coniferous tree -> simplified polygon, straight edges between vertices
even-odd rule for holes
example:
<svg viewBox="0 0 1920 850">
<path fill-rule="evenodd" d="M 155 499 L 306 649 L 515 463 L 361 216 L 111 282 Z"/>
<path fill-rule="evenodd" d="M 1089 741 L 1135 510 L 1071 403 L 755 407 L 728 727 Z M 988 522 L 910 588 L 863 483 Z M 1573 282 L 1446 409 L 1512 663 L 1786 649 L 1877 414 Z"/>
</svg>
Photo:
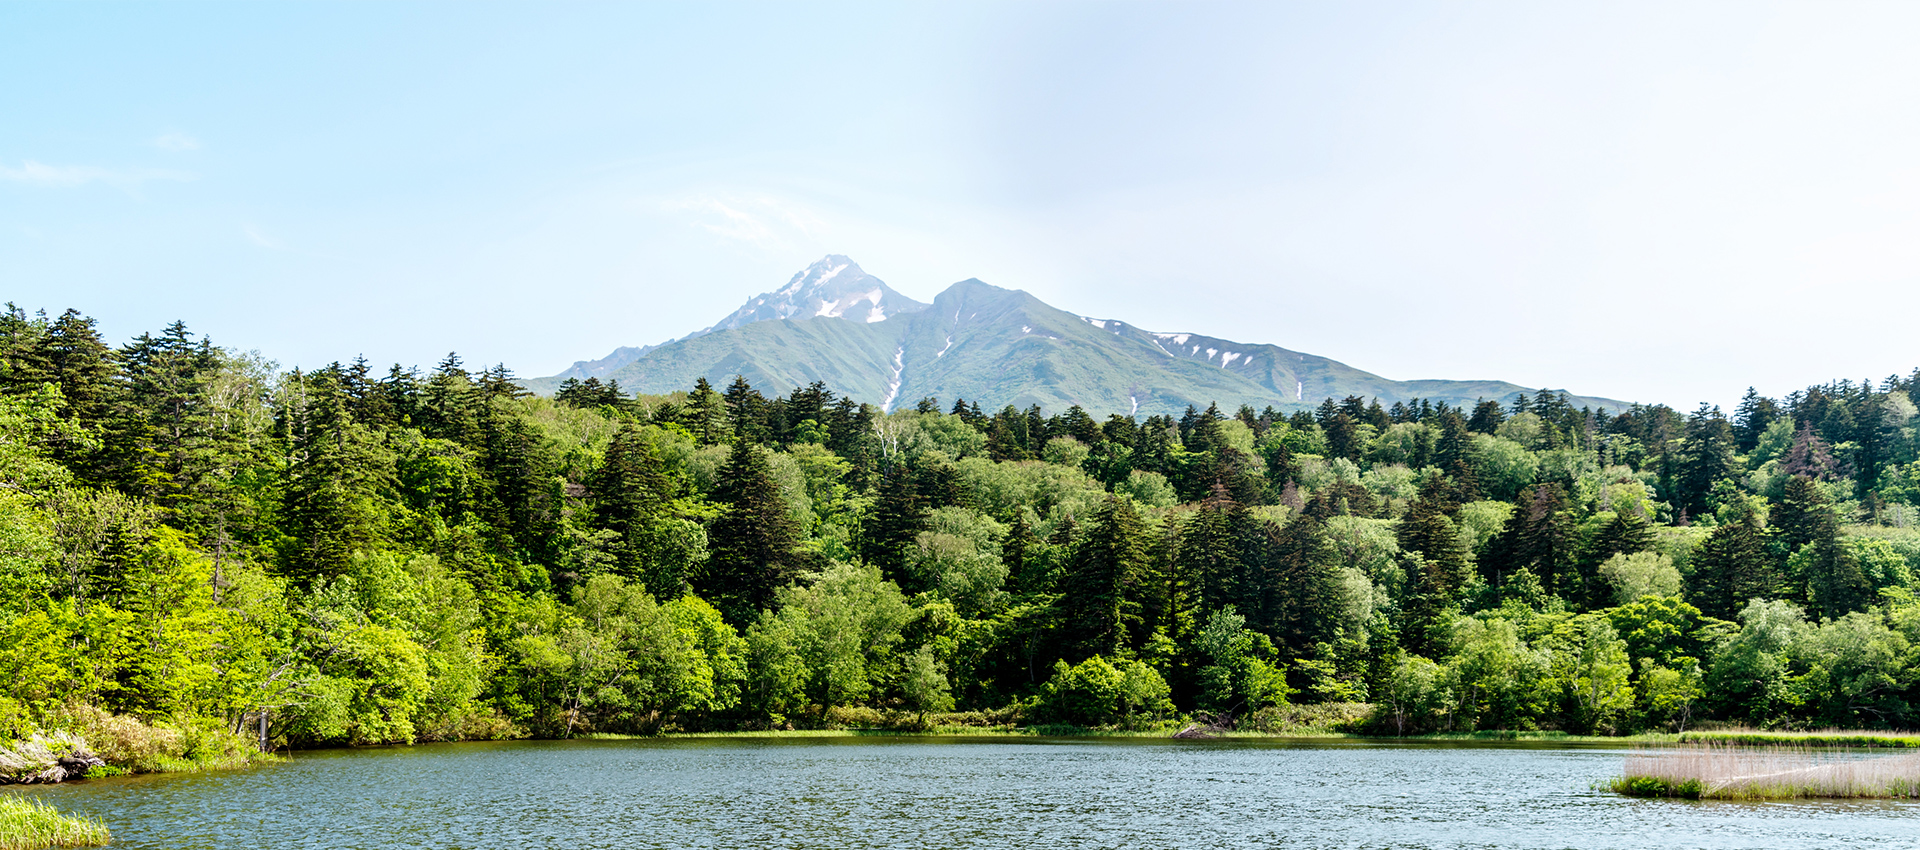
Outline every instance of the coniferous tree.
<svg viewBox="0 0 1920 850">
<path fill-rule="evenodd" d="M 1257 609 L 1249 614 L 1249 620 L 1296 656 L 1309 654 L 1313 645 L 1327 639 L 1335 623 L 1339 597 L 1336 585 L 1338 556 L 1327 537 L 1323 520 L 1307 511 L 1280 528 L 1267 528 L 1271 538 L 1265 542 L 1266 553 L 1260 568 L 1262 591 Z"/>
<path fill-rule="evenodd" d="M 767 400 L 745 380 L 744 376 L 736 375 L 723 397 L 729 429 L 735 437 L 743 435 L 756 443 L 765 442 L 769 438 Z"/>
<path fill-rule="evenodd" d="M 1781 558 L 1790 556 L 1806 545 L 1835 538 L 1838 532 L 1838 522 L 1831 503 L 1822 489 L 1813 479 L 1805 475 L 1793 475 L 1784 486 L 1783 497 L 1773 510 L 1770 517 Z"/>
<path fill-rule="evenodd" d="M 1744 453 L 1750 452 L 1755 448 L 1760 437 L 1780 415 L 1779 407 L 1774 400 L 1761 396 L 1750 385 L 1735 412 L 1733 426 L 1738 451 Z"/>
<path fill-rule="evenodd" d="M 615 533 L 611 569 L 626 578 L 641 581 L 655 598 L 666 602 L 686 594 L 689 585 L 688 566 L 671 535 L 674 527 L 670 524 L 674 487 L 653 445 L 632 425 L 623 426 L 609 442 L 602 461 L 589 480 L 595 526 Z M 582 583 L 591 576 L 581 576 Z"/>
<path fill-rule="evenodd" d="M 1017 596 L 1029 598 L 1051 592 L 1052 586 L 1049 565 L 1040 558 L 1038 550 L 1040 543 L 1027 519 L 1025 511 L 1016 511 L 1002 546 L 1002 562 L 1007 567 L 1012 590 Z"/>
<path fill-rule="evenodd" d="M 879 568 L 883 576 L 904 588 L 913 584 L 905 568 L 908 554 L 918 534 L 926 528 L 927 514 L 925 501 L 915 486 L 915 475 L 907 464 L 896 464 L 882 479 L 874 506 L 862 526 L 861 555 L 868 564 Z"/>
<path fill-rule="evenodd" d="M 1496 401 L 1483 401 L 1477 403 L 1470 418 L 1466 424 L 1467 430 L 1475 433 L 1494 434 L 1506 418 L 1505 409 Z"/>
<path fill-rule="evenodd" d="M 41 341 L 41 352 L 52 382 L 60 388 L 63 402 L 61 414 L 78 432 L 96 436 L 106 428 L 112 412 L 114 368 L 111 349 L 100 339 L 93 320 L 70 308 L 50 323 Z M 50 447 L 55 460 L 96 483 L 100 456 L 94 441 L 75 439 L 78 433 L 66 433 Z"/>
<path fill-rule="evenodd" d="M 1481 489 L 1473 463 L 1472 442 L 1465 421 L 1456 413 L 1438 415 L 1441 435 L 1435 446 L 1433 463 L 1450 478 L 1458 501 L 1463 502 L 1473 501 L 1479 498 Z"/>
<path fill-rule="evenodd" d="M 1589 607 L 1606 607 L 1608 598 L 1607 589 L 1598 568 L 1614 555 L 1631 554 L 1647 551 L 1655 543 L 1649 521 L 1636 509 L 1616 513 L 1608 522 L 1583 543 L 1577 562 L 1580 580 L 1586 588 L 1585 605 Z"/>
<path fill-rule="evenodd" d="M 9 301 L 0 312 L 0 390 L 12 395 L 28 393 L 54 380 L 54 373 L 45 356 L 45 338 L 49 329 L 44 312 L 30 319 L 25 310 Z"/>
<path fill-rule="evenodd" d="M 557 563 L 556 534 L 563 508 L 559 491 L 555 485 L 558 462 L 538 428 L 523 417 L 504 414 L 492 404 L 483 407 L 482 446 L 480 468 L 491 486 L 485 489 L 485 514 L 502 547 L 524 560 L 550 567 Z"/>
<path fill-rule="evenodd" d="M 1458 507 L 1450 502 L 1450 488 L 1442 477 L 1437 475 L 1429 478 L 1398 523 L 1396 533 L 1398 545 L 1406 556 L 1402 564 L 1407 571 L 1408 597 L 1404 603 L 1402 629 L 1416 654 L 1432 655 L 1439 630 L 1443 625 L 1443 612 L 1453 605 L 1460 590 L 1468 578 L 1469 563 L 1451 515 Z"/>
<path fill-rule="evenodd" d="M 474 448 L 481 442 L 479 418 L 480 397 L 469 372 L 465 369 L 457 353 L 449 353 L 430 375 L 420 396 L 420 405 L 415 423 L 427 436 L 450 440 Z"/>
<path fill-rule="evenodd" d="M 1805 598 L 1814 614 L 1828 618 L 1836 618 L 1850 612 L 1864 609 L 1874 601 L 1874 589 L 1862 571 L 1858 562 L 1840 542 L 1839 522 L 1832 505 L 1818 484 L 1806 476 L 1795 476 L 1786 483 L 1782 500 L 1773 510 L 1774 558 L 1804 565 L 1804 574 L 1790 575 L 1789 579 L 1805 587 Z"/>
<path fill-rule="evenodd" d="M 1839 466 L 1832 455 L 1828 443 L 1812 430 L 1810 425 L 1802 423 L 1796 431 L 1788 452 L 1781 464 L 1781 471 L 1789 476 L 1806 477 L 1822 481 L 1832 481 L 1839 478 Z"/>
<path fill-rule="evenodd" d="M 1836 619 L 1852 612 L 1865 610 L 1875 602 L 1875 589 L 1862 570 L 1859 562 L 1835 536 L 1813 541 L 1804 550 L 1807 591 L 1810 613 L 1824 619 Z"/>
<path fill-rule="evenodd" d="M 1769 531 L 1762 526 L 1759 515 L 1742 500 L 1736 520 L 1716 527 L 1694 556 L 1693 575 L 1689 590 L 1690 601 L 1708 616 L 1732 620 L 1752 599 L 1779 599 L 1784 587 L 1778 561 L 1769 550 Z"/>
<path fill-rule="evenodd" d="M 212 388 L 222 366 L 222 352 L 205 339 L 195 342 L 183 323 L 174 322 L 158 338 L 145 334 L 123 348 L 115 358 L 121 367 L 121 387 L 106 428 L 105 451 L 111 459 L 102 473 L 123 491 L 155 502 L 184 524 L 195 525 L 226 483 L 228 474 L 237 464 L 238 432 L 223 426 Z"/>
<path fill-rule="evenodd" d="M 1695 515 L 1709 510 L 1708 499 L 1716 483 L 1734 473 L 1734 442 L 1732 430 L 1718 409 L 1703 404 L 1687 421 L 1685 436 L 1679 448 L 1675 496 L 1680 507 Z"/>
<path fill-rule="evenodd" d="M 1140 598 L 1148 565 L 1150 534 L 1128 499 L 1109 496 L 1088 520 L 1071 553 L 1062 582 L 1062 626 L 1065 652 L 1074 663 L 1096 655 L 1119 657 L 1129 649 L 1144 618 Z"/>
<path fill-rule="evenodd" d="M 696 589 L 719 609 L 730 623 L 742 628 L 760 611 L 772 607 L 775 590 L 789 582 L 803 567 L 804 556 L 799 546 L 799 532 L 772 476 L 764 450 L 744 439 L 737 439 L 716 483 L 714 498 L 723 508 L 709 532 L 709 560 Z"/>
<path fill-rule="evenodd" d="M 1198 622 L 1209 613 L 1229 605 L 1244 606 L 1242 587 L 1246 578 L 1235 527 L 1240 508 L 1222 486 L 1216 486 L 1207 499 L 1180 524 L 1173 552 L 1173 568 L 1184 587 L 1191 588 Z"/>
<path fill-rule="evenodd" d="M 704 377 L 699 377 L 682 410 L 681 421 L 702 445 L 715 445 L 721 443 L 730 431 L 725 400 Z"/>
<path fill-rule="evenodd" d="M 1028 450 L 1026 437 L 1027 419 L 1009 405 L 994 417 L 988 435 L 988 448 L 990 456 L 997 462 L 1015 460 L 1027 460 L 1033 458 Z"/>
<path fill-rule="evenodd" d="M 1489 585 L 1497 588 L 1523 571 L 1533 576 L 1545 591 L 1578 601 L 1586 598 L 1587 590 L 1574 566 L 1576 551 L 1576 526 L 1566 506 L 1564 492 L 1558 484 L 1546 483 L 1524 491 L 1502 531 L 1489 545 L 1482 567 L 1483 576 Z"/>
<path fill-rule="evenodd" d="M 291 379 L 292 392 L 280 425 L 288 452 L 282 508 L 292 538 L 283 563 L 283 572 L 303 586 L 344 574 L 354 553 L 369 550 L 382 540 L 381 515 L 375 492 L 391 479 L 391 459 L 383 454 L 366 429 L 352 420 L 345 398 L 337 383 L 325 377 L 307 378 L 296 372 Z"/>
</svg>

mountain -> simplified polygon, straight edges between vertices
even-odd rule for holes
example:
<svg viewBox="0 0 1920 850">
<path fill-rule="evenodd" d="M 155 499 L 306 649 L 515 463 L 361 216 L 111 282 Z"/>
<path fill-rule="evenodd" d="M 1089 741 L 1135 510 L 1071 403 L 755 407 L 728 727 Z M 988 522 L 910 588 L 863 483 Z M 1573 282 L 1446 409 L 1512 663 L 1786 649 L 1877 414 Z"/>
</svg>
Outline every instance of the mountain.
<svg viewBox="0 0 1920 850">
<path fill-rule="evenodd" d="M 601 360 L 579 361 L 549 380 L 556 384 L 559 380 L 614 377 L 618 370 L 660 347 L 720 331 L 737 329 L 756 322 L 797 318 L 830 317 L 875 324 L 891 317 L 924 310 L 929 306 L 898 293 L 879 279 L 871 276 L 845 255 L 829 255 L 793 276 L 784 288 L 754 297 L 712 326 L 660 345 L 622 346 Z"/>
<path fill-rule="evenodd" d="M 1421 398 L 1462 406 L 1484 399 L 1506 401 L 1532 389 L 1501 381 L 1391 380 L 1324 357 L 1264 344 L 1251 344 L 1191 333 L 1153 332 L 1123 321 L 1085 317 L 1054 308 L 1025 292 L 999 288 L 975 279 L 956 282 L 926 306 L 898 294 L 836 254 L 810 266 L 780 290 L 756 297 L 715 327 L 644 351 L 599 375 L 631 392 L 662 393 L 690 388 L 700 376 L 721 387 L 738 374 L 769 396 L 820 380 L 837 393 L 892 408 L 932 395 L 945 407 L 960 397 L 991 410 L 1010 405 L 1059 411 L 1076 404 L 1093 413 L 1173 414 L 1214 403 L 1230 410 L 1242 404 L 1292 410 L 1351 395 L 1380 399 L 1384 404 Z M 1621 410 L 1624 401 L 1568 394 L 1573 405 Z M 568 372 L 526 383 L 537 392 L 551 392 L 565 377 L 586 377 Z M 612 363 L 619 352 L 596 363 Z"/>
<path fill-rule="evenodd" d="M 924 310 L 929 306 L 897 293 L 880 280 L 867 274 L 849 258 L 841 255 L 829 255 L 797 274 L 780 290 L 755 297 L 724 319 L 695 335 L 739 328 L 755 322 L 799 318 L 832 317 L 867 323 L 878 323 L 891 317 Z"/>
</svg>

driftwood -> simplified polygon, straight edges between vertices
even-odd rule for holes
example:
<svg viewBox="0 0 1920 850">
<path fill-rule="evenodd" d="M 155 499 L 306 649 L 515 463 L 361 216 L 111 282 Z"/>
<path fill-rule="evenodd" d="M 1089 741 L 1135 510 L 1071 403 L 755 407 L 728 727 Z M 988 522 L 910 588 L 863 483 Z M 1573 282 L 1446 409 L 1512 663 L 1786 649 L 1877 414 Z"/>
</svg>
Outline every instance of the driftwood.
<svg viewBox="0 0 1920 850">
<path fill-rule="evenodd" d="M 83 778 L 91 768 L 105 766 L 105 762 L 90 752 L 76 751 L 66 755 L 59 757 L 56 763 L 36 773 L 8 776 L 0 774 L 0 784 L 50 784 Z"/>
<path fill-rule="evenodd" d="M 1202 722 L 1191 722 L 1171 737 L 1175 739 L 1212 739 L 1229 730 L 1233 729 L 1235 725 L 1234 716 L 1230 713 L 1214 716 L 1202 715 Z"/>
</svg>

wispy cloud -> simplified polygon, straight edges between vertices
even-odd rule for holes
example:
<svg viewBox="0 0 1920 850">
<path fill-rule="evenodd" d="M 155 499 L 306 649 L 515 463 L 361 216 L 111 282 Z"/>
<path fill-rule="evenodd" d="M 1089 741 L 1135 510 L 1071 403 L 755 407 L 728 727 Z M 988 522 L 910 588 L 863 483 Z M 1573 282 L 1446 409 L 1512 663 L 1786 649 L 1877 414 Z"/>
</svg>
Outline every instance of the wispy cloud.
<svg viewBox="0 0 1920 850">
<path fill-rule="evenodd" d="M 159 136 L 151 142 L 154 146 L 162 150 L 173 152 L 180 152 L 198 150 L 201 146 L 200 140 L 190 135 L 179 132 L 169 132 Z"/>
<path fill-rule="evenodd" d="M 768 197 L 726 198 L 699 196 L 669 201 L 666 205 L 669 209 L 696 213 L 692 225 L 726 238 L 749 243 L 762 247 L 779 247 L 795 237 L 807 239 L 825 223 L 809 209 Z"/>
<path fill-rule="evenodd" d="M 74 187 L 96 182 L 102 182 L 122 188 L 131 188 L 148 181 L 157 180 L 190 181 L 198 178 L 196 174 L 168 169 L 138 169 L 116 170 L 92 166 L 54 166 L 27 159 L 19 168 L 0 165 L 0 181 L 13 182 L 49 187 Z"/>
<path fill-rule="evenodd" d="M 244 235 L 257 246 L 271 250 L 282 250 L 285 246 L 282 241 L 268 234 L 255 225 L 249 223 L 241 225 L 241 230 Z"/>
</svg>

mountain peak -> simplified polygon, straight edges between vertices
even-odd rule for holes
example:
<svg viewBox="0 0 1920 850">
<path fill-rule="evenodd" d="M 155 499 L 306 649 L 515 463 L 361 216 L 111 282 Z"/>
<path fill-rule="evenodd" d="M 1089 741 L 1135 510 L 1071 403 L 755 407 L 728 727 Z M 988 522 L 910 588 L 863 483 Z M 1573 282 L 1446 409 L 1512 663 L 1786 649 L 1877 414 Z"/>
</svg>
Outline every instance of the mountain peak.
<svg viewBox="0 0 1920 850">
<path fill-rule="evenodd" d="M 737 328 L 752 322 L 790 318 L 833 317 L 868 323 L 880 322 L 894 316 L 926 309 L 927 305 L 901 295 L 879 279 L 868 274 L 846 255 L 829 254 L 797 273 L 781 289 L 752 297 L 741 308 L 701 333 Z"/>
</svg>

